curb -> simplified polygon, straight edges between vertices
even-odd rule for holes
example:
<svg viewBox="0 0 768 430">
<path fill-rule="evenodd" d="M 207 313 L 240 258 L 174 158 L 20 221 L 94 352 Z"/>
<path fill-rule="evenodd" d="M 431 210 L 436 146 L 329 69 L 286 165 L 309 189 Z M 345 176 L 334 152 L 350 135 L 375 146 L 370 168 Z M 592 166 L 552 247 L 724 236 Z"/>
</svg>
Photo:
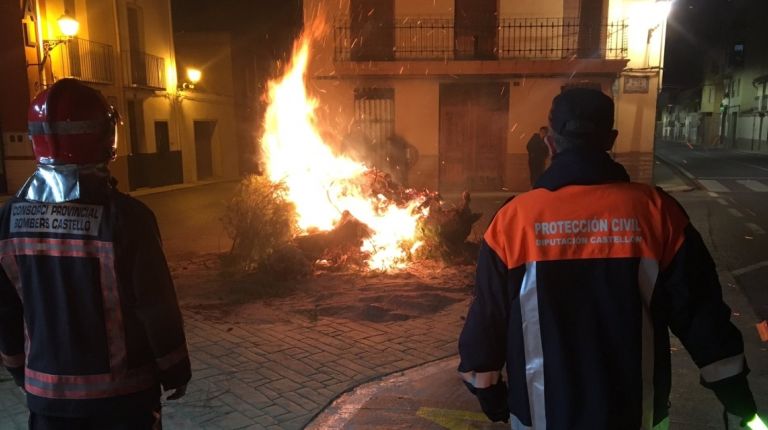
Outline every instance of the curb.
<svg viewBox="0 0 768 430">
<path fill-rule="evenodd" d="M 655 153 L 654 158 L 664 164 L 669 168 L 683 175 L 688 181 L 693 188 L 700 190 L 704 188 L 699 182 L 694 175 L 678 164 L 662 155 Z"/>
<path fill-rule="evenodd" d="M 235 179 L 226 179 L 203 181 L 192 183 L 177 184 L 159 187 L 145 188 L 127 192 L 127 194 L 133 197 L 139 197 L 149 195 L 175 191 L 198 187 L 233 182 L 240 182 L 239 178 Z"/>
<path fill-rule="evenodd" d="M 232 182 L 233 183 L 239 182 L 242 179 L 239 178 L 235 179 L 224 179 L 205 181 L 190 183 L 177 184 L 159 187 L 145 188 L 127 192 L 125 193 L 133 197 L 140 197 L 149 195 L 182 190 L 198 187 Z M 16 194 L 6 194 L 4 195 L 0 195 L 0 206 L 15 195 Z"/>
<path fill-rule="evenodd" d="M 339 419 L 344 420 L 350 417 L 358 408 L 352 411 L 342 405 L 356 398 L 364 398 L 366 401 L 375 395 L 379 387 L 385 384 L 395 384 L 425 373 L 429 373 L 428 369 L 449 363 L 458 357 L 457 353 L 451 354 L 434 360 L 379 376 L 373 377 L 347 389 L 330 400 L 316 413 L 303 428 L 309 430 L 319 430 L 339 427 L 334 425 Z M 365 402 L 353 402 L 360 405 Z"/>
</svg>

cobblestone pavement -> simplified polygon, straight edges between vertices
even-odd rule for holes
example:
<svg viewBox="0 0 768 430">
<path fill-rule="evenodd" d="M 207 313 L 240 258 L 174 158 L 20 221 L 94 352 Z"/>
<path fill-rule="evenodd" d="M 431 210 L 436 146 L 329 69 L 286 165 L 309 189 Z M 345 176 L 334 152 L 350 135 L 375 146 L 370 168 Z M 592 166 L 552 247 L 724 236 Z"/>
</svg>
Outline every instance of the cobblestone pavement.
<svg viewBox="0 0 768 430">
<path fill-rule="evenodd" d="M 321 317 L 316 322 L 307 319 L 275 324 L 241 324 L 206 320 L 197 314 L 185 311 L 185 322 L 193 369 L 193 378 L 187 394 L 180 402 L 165 402 L 163 411 L 165 427 L 171 429 L 298 429 L 303 427 L 324 407 L 337 396 L 360 383 L 397 371 L 456 354 L 456 341 L 467 306 L 466 301 L 451 306 L 431 317 L 384 323 L 362 322 Z M 0 429 L 25 429 L 27 414 L 20 394 L 10 381 L 0 382 Z M 3 371 L 0 378 L 10 377 Z"/>
</svg>

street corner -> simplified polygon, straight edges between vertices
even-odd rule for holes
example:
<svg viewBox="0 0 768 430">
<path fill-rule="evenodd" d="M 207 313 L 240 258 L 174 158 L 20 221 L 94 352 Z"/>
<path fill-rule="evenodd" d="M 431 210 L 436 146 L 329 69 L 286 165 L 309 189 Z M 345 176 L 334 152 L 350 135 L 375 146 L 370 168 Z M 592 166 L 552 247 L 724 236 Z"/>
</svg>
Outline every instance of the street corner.
<svg viewBox="0 0 768 430">
<path fill-rule="evenodd" d="M 681 167 L 676 165 L 667 159 L 657 155 L 655 159 L 653 171 L 653 183 L 657 186 L 661 188 L 666 192 L 671 193 L 688 192 L 697 189 L 694 182 L 687 176 L 685 171 Z"/>
<path fill-rule="evenodd" d="M 367 428 L 371 429 L 435 429 L 463 430 L 474 429 L 508 429 L 508 423 L 491 423 L 482 412 L 476 399 L 463 385 L 456 371 L 458 364 L 458 357 L 451 357 L 391 375 L 387 377 L 360 386 L 341 396 L 324 410 L 306 427 L 311 430 Z"/>
</svg>

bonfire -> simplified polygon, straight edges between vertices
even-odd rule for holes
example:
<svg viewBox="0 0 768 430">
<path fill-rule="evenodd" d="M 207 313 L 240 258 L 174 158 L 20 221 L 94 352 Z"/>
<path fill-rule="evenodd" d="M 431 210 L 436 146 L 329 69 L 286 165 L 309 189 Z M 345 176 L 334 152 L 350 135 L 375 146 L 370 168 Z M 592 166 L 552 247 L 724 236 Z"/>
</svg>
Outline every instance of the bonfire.
<svg viewBox="0 0 768 430">
<path fill-rule="evenodd" d="M 368 269 L 383 271 L 405 268 L 424 243 L 426 221 L 432 209 L 443 214 L 436 192 L 407 190 L 392 181 L 388 176 L 360 161 L 334 151 L 339 145 L 324 140 L 315 112 L 319 102 L 307 93 L 306 74 L 311 46 L 325 31 L 322 19 L 309 26 L 295 43 L 292 57 L 283 75 L 268 84 L 267 104 L 261 145 L 265 174 L 279 192 L 275 199 L 290 202 L 295 209 L 296 229 L 294 241 L 310 261 L 327 262 L 327 254 L 335 252 L 350 254 L 351 244 Z"/>
</svg>

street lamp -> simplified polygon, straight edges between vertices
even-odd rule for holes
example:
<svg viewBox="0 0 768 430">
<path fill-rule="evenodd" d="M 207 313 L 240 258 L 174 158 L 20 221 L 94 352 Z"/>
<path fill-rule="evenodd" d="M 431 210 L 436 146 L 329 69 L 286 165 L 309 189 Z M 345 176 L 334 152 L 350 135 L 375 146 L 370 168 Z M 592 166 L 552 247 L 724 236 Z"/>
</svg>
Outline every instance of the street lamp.
<svg viewBox="0 0 768 430">
<path fill-rule="evenodd" d="M 43 40 L 43 57 L 41 62 L 36 64 L 29 64 L 32 65 L 36 65 L 42 70 L 49 56 L 51 51 L 61 44 L 66 43 L 78 33 L 80 24 L 74 17 L 70 16 L 66 10 L 57 20 L 57 22 L 60 32 L 64 36 L 58 39 Z"/>
<path fill-rule="evenodd" d="M 202 76 L 202 72 L 198 69 L 190 67 L 187 67 L 186 72 L 188 82 L 184 82 L 182 86 L 183 89 L 194 89 L 195 85 L 199 82 Z"/>
<path fill-rule="evenodd" d="M 76 19 L 72 17 L 66 11 L 57 19 L 57 23 L 61 32 L 65 37 L 70 38 L 74 37 L 78 33 L 79 29 L 79 23 Z"/>
<path fill-rule="evenodd" d="M 661 26 L 665 24 L 671 11 L 673 0 L 656 0 L 654 6 L 648 19 L 651 23 L 656 23 L 648 31 L 648 36 L 647 43 L 650 44 L 653 33 Z"/>
</svg>

